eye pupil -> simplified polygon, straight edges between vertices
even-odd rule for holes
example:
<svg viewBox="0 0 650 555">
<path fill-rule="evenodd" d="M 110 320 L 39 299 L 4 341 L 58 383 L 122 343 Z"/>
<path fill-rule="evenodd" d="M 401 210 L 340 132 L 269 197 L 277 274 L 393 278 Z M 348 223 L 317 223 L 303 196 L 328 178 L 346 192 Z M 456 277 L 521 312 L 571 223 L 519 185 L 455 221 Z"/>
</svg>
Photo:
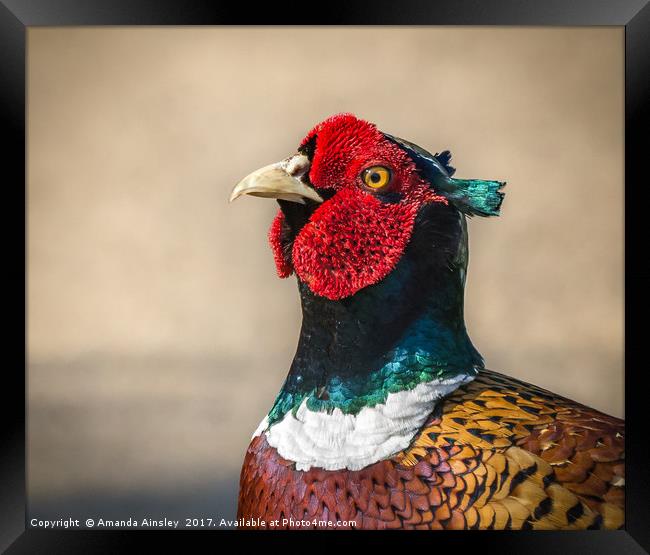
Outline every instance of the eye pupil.
<svg viewBox="0 0 650 555">
<path fill-rule="evenodd" d="M 370 177 L 370 178 L 373 183 L 377 183 L 381 180 L 381 176 L 376 172 L 373 172 Z"/>
</svg>

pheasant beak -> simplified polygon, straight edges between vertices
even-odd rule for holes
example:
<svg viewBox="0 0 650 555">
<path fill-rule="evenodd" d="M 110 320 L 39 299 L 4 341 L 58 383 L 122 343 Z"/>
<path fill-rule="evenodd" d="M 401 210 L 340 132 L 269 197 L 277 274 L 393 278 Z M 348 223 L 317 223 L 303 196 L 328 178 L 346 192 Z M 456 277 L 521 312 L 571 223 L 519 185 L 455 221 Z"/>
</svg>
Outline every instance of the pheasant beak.
<svg viewBox="0 0 650 555">
<path fill-rule="evenodd" d="M 244 178 L 235 186 L 230 196 L 230 202 L 243 195 L 248 195 L 269 198 L 274 198 L 304 204 L 306 198 L 319 203 L 323 203 L 323 198 L 310 186 L 302 179 L 308 174 L 310 167 L 310 162 L 306 155 L 297 154 L 280 162 L 266 166 L 255 171 Z"/>
</svg>

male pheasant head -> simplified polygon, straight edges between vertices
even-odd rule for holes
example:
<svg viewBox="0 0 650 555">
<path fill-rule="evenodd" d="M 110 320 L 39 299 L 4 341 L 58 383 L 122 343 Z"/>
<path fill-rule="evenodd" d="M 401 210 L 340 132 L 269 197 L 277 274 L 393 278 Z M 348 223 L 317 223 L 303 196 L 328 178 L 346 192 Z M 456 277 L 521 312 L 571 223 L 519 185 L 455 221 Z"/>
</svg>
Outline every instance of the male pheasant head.
<svg viewBox="0 0 650 555">
<path fill-rule="evenodd" d="M 470 215 L 497 216 L 504 195 L 498 190 L 505 184 L 495 181 L 454 179 L 448 150 L 434 155 L 413 144 L 379 131 L 376 126 L 349 114 L 338 114 L 316 125 L 301 142 L 297 154 L 252 173 L 241 181 L 232 192 L 231 201 L 244 194 L 278 199 L 280 210 L 270 229 L 269 237 L 280 278 L 294 274 L 315 294 L 331 300 L 344 299 L 385 279 L 396 267 L 413 237 L 418 215 L 422 225 L 429 225 L 423 215 L 444 220 L 450 211 Z M 459 245 L 440 244 L 453 252 L 447 253 L 453 257 Z"/>
</svg>

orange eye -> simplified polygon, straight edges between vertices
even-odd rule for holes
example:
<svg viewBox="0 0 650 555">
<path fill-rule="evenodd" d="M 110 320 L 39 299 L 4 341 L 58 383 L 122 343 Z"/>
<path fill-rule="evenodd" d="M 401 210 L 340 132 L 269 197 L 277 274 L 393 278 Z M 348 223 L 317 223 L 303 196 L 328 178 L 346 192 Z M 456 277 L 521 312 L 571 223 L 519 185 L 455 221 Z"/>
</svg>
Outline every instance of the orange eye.
<svg viewBox="0 0 650 555">
<path fill-rule="evenodd" d="M 366 186 L 374 190 L 378 190 L 386 188 L 390 184 L 392 176 L 391 172 L 388 168 L 381 166 L 374 166 L 364 170 L 362 173 L 362 180 Z"/>
</svg>

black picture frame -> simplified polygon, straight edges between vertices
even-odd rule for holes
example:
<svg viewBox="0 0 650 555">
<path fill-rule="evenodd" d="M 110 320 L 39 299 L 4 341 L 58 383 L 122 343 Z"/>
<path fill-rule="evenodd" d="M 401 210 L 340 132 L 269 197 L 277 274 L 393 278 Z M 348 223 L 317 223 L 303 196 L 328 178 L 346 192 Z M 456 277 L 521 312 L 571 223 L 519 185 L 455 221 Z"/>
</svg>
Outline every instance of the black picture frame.
<svg viewBox="0 0 650 555">
<path fill-rule="evenodd" d="M 497 553 L 650 553 L 650 442 L 647 438 L 643 381 L 645 370 L 641 320 L 644 314 L 643 291 L 650 275 L 643 269 L 644 241 L 639 241 L 645 205 L 641 199 L 648 185 L 642 180 L 645 167 L 643 135 L 647 133 L 650 92 L 650 9 L 647 0 L 472 0 L 422 1 L 328 2 L 313 16 L 306 11 L 307 3 L 291 6 L 265 3 L 245 5 L 193 0 L 110 0 L 0 0 L 0 106 L 5 143 L 3 161 L 5 203 L 4 238 L 4 272 L 13 282 L 4 292 L 4 299 L 16 302 L 15 316 L 6 316 L 5 352 L 10 355 L 3 368 L 2 447 L 0 462 L 0 550 L 8 548 L 7 553 L 119 553 L 145 549 L 147 553 L 162 548 L 186 553 L 197 534 L 167 534 L 161 541 L 159 533 L 72 531 L 46 531 L 30 528 L 26 519 L 25 432 L 26 427 L 25 386 L 26 351 L 25 338 L 26 290 L 25 286 L 26 258 L 25 211 L 26 65 L 26 30 L 31 26 L 172 25 L 295 24 L 414 25 L 605 26 L 625 26 L 625 104 L 626 242 L 625 249 L 626 295 L 625 396 L 627 447 L 626 474 L 626 530 L 593 532 L 479 532 L 460 534 L 410 534 L 405 540 L 393 534 L 353 534 L 340 541 L 338 534 L 328 535 L 327 541 L 361 542 L 360 550 L 397 540 L 410 550 L 484 549 Z M 270 549 L 284 534 L 255 532 L 252 537 L 263 540 Z M 16 228 L 24 230 L 23 242 L 14 241 Z M 311 539 L 299 537 L 303 549 L 309 549 Z M 234 532 L 239 542 L 252 536 L 241 532 Z M 551 158 L 552 152 L 539 154 Z"/>
</svg>

